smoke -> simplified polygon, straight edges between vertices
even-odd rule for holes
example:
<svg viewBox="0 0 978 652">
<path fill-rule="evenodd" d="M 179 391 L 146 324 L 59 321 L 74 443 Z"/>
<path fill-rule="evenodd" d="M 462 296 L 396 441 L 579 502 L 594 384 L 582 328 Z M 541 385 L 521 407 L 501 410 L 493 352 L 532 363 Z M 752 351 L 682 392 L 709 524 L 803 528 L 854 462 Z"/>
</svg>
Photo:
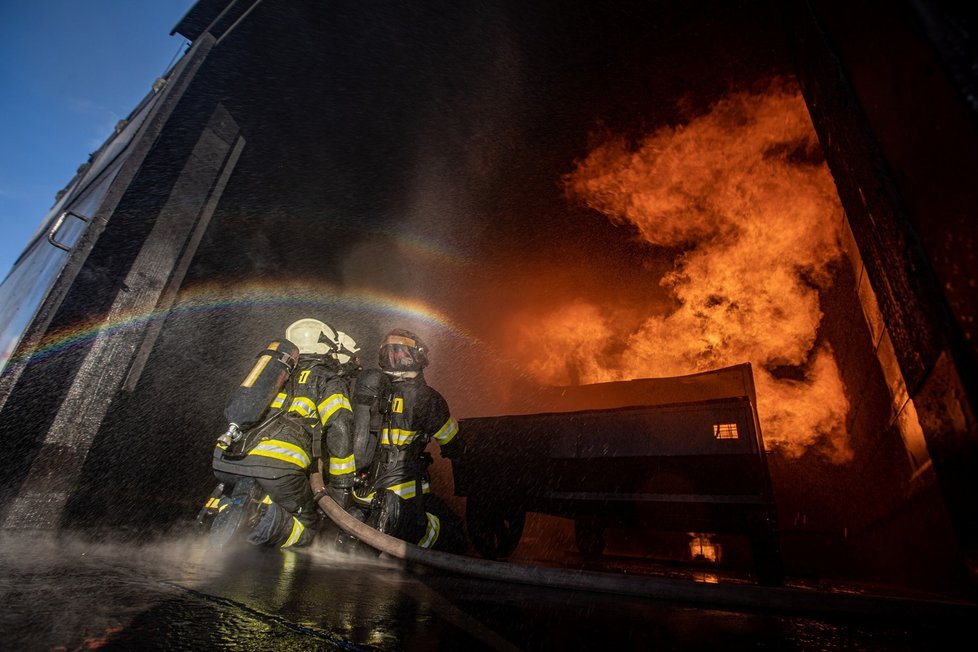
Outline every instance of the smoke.
<svg viewBox="0 0 978 652">
<path fill-rule="evenodd" d="M 830 265 L 841 256 L 840 232 L 842 209 L 799 90 L 779 79 L 760 92 L 734 92 L 686 124 L 661 128 L 631 145 L 621 137 L 607 136 L 564 180 L 567 193 L 614 223 L 632 225 L 649 247 L 649 256 L 672 254 L 673 268 L 661 278 L 661 287 L 675 299 L 674 308 L 664 314 L 649 314 L 635 326 L 617 320 L 599 304 L 581 300 L 560 307 L 520 336 L 530 371 L 542 382 L 561 384 L 682 375 L 750 361 L 755 369 L 760 418 L 766 442 L 796 456 L 815 443 L 822 443 L 832 459 L 842 462 L 851 455 L 844 426 L 848 405 L 831 347 L 817 338 L 822 315 L 818 291 L 832 284 Z"/>
</svg>

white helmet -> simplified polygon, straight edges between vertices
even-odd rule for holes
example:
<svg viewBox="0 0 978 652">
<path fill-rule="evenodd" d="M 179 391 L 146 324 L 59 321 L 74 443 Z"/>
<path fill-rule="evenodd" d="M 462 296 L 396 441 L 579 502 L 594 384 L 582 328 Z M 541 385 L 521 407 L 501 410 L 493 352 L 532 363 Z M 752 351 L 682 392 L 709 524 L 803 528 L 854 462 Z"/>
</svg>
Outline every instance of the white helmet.
<svg viewBox="0 0 978 652">
<path fill-rule="evenodd" d="M 322 321 L 306 317 L 295 322 L 286 329 L 286 338 L 295 344 L 299 349 L 300 354 L 326 355 L 343 365 L 352 361 L 358 363 L 357 353 L 359 349 L 355 341 L 350 335 L 336 330 Z"/>
<path fill-rule="evenodd" d="M 358 364 L 359 360 L 357 355 L 359 348 L 355 340 L 348 334 L 344 332 L 338 331 L 336 340 L 337 346 L 335 353 L 335 357 L 341 365 L 345 365 L 351 362 Z"/>
<path fill-rule="evenodd" d="M 332 327 L 321 321 L 310 318 L 305 318 L 292 323 L 286 330 L 286 338 L 295 344 L 299 349 L 300 354 L 310 354 L 325 355 L 333 352 L 338 348 L 337 333 Z"/>
</svg>

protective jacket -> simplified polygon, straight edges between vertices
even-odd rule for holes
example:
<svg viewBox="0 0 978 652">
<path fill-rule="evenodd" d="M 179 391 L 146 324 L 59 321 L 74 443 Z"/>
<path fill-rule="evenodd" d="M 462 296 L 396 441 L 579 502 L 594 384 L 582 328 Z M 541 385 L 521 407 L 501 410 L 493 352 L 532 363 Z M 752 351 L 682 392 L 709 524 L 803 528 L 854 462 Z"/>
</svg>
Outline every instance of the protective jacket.
<svg viewBox="0 0 978 652">
<path fill-rule="evenodd" d="M 430 458 L 424 451 L 431 439 L 438 443 L 443 456 L 451 458 L 460 445 L 458 423 L 451 415 L 446 401 L 440 393 L 428 385 L 420 372 L 414 377 L 391 376 L 377 368 L 360 372 L 354 391 L 354 404 L 358 449 L 362 449 L 364 438 L 376 438 L 377 446 L 373 454 L 366 483 L 354 490 L 353 498 L 355 505 L 372 510 L 367 521 L 382 531 L 425 547 L 434 547 L 439 539 L 446 516 L 453 517 L 446 509 L 433 509 L 433 505 L 442 506 L 434 495 L 419 501 L 414 499 L 430 493 L 427 471 Z M 369 433 L 371 421 L 377 432 Z"/>
<path fill-rule="evenodd" d="M 295 368 L 258 422 L 241 424 L 244 436 L 229 445 L 218 442 L 214 450 L 213 469 L 220 480 L 233 483 L 235 477 L 255 477 L 270 496 L 271 504 L 266 515 L 269 524 L 259 525 L 254 543 L 266 545 L 301 545 L 311 542 L 314 532 L 304 530 L 318 519 L 307 475 L 318 470 L 318 459 L 324 459 L 324 475 L 333 486 L 348 487 L 353 485 L 355 466 L 352 435 L 353 415 L 349 398 L 351 378 L 341 374 L 336 363 L 317 355 L 300 355 Z"/>
<path fill-rule="evenodd" d="M 317 356 L 303 355 L 282 390 L 273 399 L 263 420 L 255 424 L 243 424 L 245 431 L 243 438 L 230 446 L 216 445 L 214 457 L 214 469 L 261 478 L 275 479 L 289 473 L 317 471 L 310 468 L 314 460 L 323 458 L 331 478 L 348 486 L 352 484 L 355 467 L 352 443 L 353 412 L 349 399 L 349 377 L 338 375 L 333 365 Z M 328 462 L 323 450 L 323 431 L 325 433 Z"/>
</svg>

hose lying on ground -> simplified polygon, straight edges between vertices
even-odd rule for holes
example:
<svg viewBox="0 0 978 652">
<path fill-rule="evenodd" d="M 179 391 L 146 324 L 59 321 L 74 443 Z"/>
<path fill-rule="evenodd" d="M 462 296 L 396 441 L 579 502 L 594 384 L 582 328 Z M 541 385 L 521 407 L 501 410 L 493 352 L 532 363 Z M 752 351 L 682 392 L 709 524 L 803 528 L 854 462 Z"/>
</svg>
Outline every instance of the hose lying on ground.
<svg viewBox="0 0 978 652">
<path fill-rule="evenodd" d="M 330 496 L 323 496 L 317 504 L 340 529 L 380 552 L 401 560 L 471 577 L 551 588 L 598 592 L 680 602 L 688 602 L 751 609 L 767 609 L 808 613 L 817 612 L 882 615 L 918 618 L 977 616 L 978 605 L 967 602 L 913 599 L 899 597 L 822 591 L 780 587 L 766 587 L 748 584 L 710 583 L 655 577 L 606 573 L 574 569 L 537 567 L 450 554 L 423 548 L 385 534 L 361 522 L 346 512 Z M 318 492 L 322 487 L 322 481 L 318 474 L 313 476 L 313 490 Z"/>
</svg>

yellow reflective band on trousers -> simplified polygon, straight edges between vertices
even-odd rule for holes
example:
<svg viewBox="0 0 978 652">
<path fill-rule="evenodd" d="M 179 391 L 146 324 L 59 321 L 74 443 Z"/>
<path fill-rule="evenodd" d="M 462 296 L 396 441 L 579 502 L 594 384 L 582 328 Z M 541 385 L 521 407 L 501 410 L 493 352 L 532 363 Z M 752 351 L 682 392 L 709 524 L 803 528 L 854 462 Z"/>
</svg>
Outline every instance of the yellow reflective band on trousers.
<svg viewBox="0 0 978 652">
<path fill-rule="evenodd" d="M 446 423 L 432 436 L 442 446 L 450 442 L 458 432 L 459 428 L 457 421 L 453 418 L 450 417 Z"/>
<path fill-rule="evenodd" d="M 418 543 L 418 546 L 424 548 L 430 548 L 437 542 L 440 532 L 440 521 L 438 517 L 428 512 L 424 512 L 427 519 L 426 531 L 424 535 Z"/>
<path fill-rule="evenodd" d="M 339 410 L 346 409 L 352 413 L 352 407 L 347 397 L 342 394 L 333 394 L 320 403 L 317 408 L 323 425 L 325 425 L 330 417 Z"/>
<path fill-rule="evenodd" d="M 316 405 L 311 399 L 304 397 L 295 397 L 288 410 L 289 413 L 295 412 L 304 417 L 312 416 L 316 414 Z"/>
<path fill-rule="evenodd" d="M 305 528 L 306 527 L 294 517 L 292 517 L 293 526 L 290 534 L 287 540 L 282 544 L 281 548 L 289 547 L 295 544 L 301 536 Z"/>
<path fill-rule="evenodd" d="M 354 472 L 356 468 L 354 459 L 354 455 L 351 455 L 344 458 L 329 457 L 329 474 L 337 476 L 349 474 Z"/>
<path fill-rule="evenodd" d="M 248 452 L 248 456 L 260 456 L 276 459 L 294 464 L 304 470 L 312 463 L 306 452 L 294 444 L 278 440 L 270 439 L 258 443 L 252 450 Z"/>
<path fill-rule="evenodd" d="M 401 483 L 387 487 L 387 490 L 392 492 L 404 499 L 409 499 L 414 498 L 417 494 L 416 481 L 412 480 L 412 481 Z M 427 481 L 422 481 L 422 493 L 430 493 L 430 487 Z"/>
<path fill-rule="evenodd" d="M 417 436 L 417 431 L 383 428 L 381 436 L 381 444 L 400 446 L 405 446 L 410 444 Z"/>
<path fill-rule="evenodd" d="M 270 408 L 276 409 L 280 408 L 283 404 L 285 399 L 286 399 L 287 395 L 286 393 L 280 393 L 271 401 Z"/>
</svg>

